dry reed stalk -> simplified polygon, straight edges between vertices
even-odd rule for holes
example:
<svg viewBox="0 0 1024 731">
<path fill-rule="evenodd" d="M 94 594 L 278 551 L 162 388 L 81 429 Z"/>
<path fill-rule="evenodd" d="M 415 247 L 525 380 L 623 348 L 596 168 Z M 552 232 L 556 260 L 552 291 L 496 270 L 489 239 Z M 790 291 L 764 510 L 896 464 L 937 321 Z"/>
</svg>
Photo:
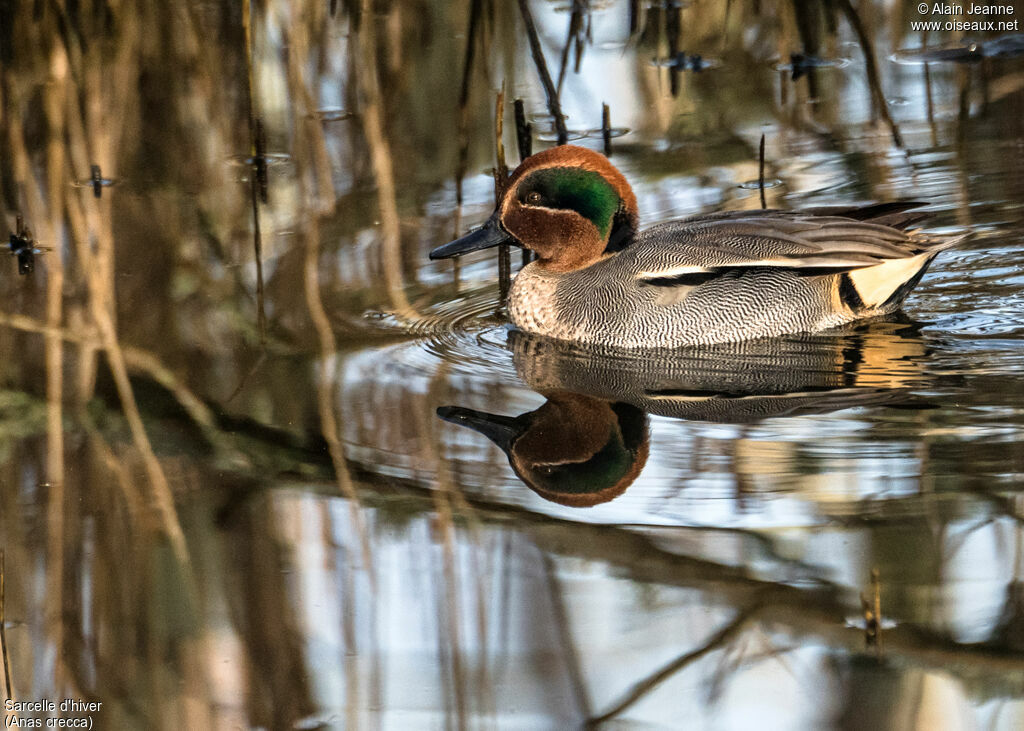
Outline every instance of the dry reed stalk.
<svg viewBox="0 0 1024 731">
<path fill-rule="evenodd" d="M 605 156 L 610 157 L 612 153 L 612 141 L 610 117 L 610 109 L 608 103 L 602 103 L 602 127 L 601 125 L 604 152 Z"/>
<path fill-rule="evenodd" d="M 874 649 L 880 655 L 883 649 L 882 642 L 882 621 L 879 570 L 873 567 L 870 574 L 871 584 L 871 592 L 870 596 L 861 595 L 861 601 L 864 620 L 865 646 Z"/>
<path fill-rule="evenodd" d="M 516 128 L 517 150 L 520 163 L 532 154 L 532 125 L 526 121 L 524 103 L 522 99 L 516 99 L 514 103 L 514 113 Z M 529 249 L 522 248 L 522 266 L 529 264 L 532 259 L 532 255 Z"/>
<path fill-rule="evenodd" d="M 760 201 L 761 209 L 766 209 L 765 184 L 765 134 L 762 133 L 760 140 L 759 153 L 759 172 L 758 185 L 760 197 Z"/>
<path fill-rule="evenodd" d="M 526 121 L 525 109 L 523 99 L 516 99 L 514 103 L 514 115 L 516 127 L 517 150 L 520 163 L 532 154 L 532 125 Z"/>
</svg>

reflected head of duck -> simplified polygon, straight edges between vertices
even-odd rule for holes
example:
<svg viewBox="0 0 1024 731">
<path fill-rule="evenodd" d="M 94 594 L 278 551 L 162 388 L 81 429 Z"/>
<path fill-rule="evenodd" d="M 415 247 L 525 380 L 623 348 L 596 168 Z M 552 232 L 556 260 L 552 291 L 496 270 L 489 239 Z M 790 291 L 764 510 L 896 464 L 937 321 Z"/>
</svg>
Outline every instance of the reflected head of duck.
<svg viewBox="0 0 1024 731">
<path fill-rule="evenodd" d="M 470 428 L 484 435 L 504 451 L 513 470 L 524 483 L 545 500 L 573 507 L 589 507 L 612 500 L 626 490 L 638 477 L 646 462 L 649 450 L 649 432 L 647 414 L 630 405 L 567 392 L 546 393 L 547 402 L 539 408 L 516 417 L 503 416 L 454 406 L 440 407 L 437 412 L 442 420 Z"/>
</svg>

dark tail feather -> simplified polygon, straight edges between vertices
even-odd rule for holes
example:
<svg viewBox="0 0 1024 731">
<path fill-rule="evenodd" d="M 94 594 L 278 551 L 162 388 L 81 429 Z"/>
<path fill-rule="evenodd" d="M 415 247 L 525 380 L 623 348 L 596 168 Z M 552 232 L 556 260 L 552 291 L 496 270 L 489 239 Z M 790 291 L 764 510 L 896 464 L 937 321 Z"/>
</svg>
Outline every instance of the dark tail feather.
<svg viewBox="0 0 1024 731">
<path fill-rule="evenodd" d="M 836 206 L 813 208 L 807 211 L 815 215 L 832 216 L 839 216 L 891 227 L 899 230 L 903 230 L 928 218 L 931 214 L 919 211 L 907 212 L 928 204 L 921 201 L 895 201 L 862 206 L 845 207 Z"/>
</svg>

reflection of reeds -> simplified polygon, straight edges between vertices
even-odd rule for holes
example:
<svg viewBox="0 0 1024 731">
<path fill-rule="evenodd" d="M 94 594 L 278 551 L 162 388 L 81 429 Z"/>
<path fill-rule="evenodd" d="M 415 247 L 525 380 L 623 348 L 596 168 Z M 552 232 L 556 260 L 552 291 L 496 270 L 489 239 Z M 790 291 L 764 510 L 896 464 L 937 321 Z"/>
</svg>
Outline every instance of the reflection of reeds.
<svg viewBox="0 0 1024 731">
<path fill-rule="evenodd" d="M 523 21 L 533 60 L 546 95 L 548 107 L 551 114 L 559 145 L 566 144 L 568 140 L 568 133 L 561 107 L 558 91 L 553 83 L 547 66 L 534 20 L 530 9 L 528 0 L 518 0 L 519 8 Z"/>
<path fill-rule="evenodd" d="M 488 574 L 480 563 L 480 550 L 483 546 L 481 521 L 474 506 L 469 502 L 451 473 L 449 464 L 441 458 L 443 448 L 437 428 L 438 423 L 430 409 L 431 405 L 441 401 L 439 392 L 447 383 L 448 370 L 442 366 L 432 377 L 427 398 L 418 400 L 416 415 L 420 433 L 424 435 L 422 459 L 435 475 L 431 495 L 436 535 L 442 549 L 443 600 L 439 628 L 446 636 L 442 635 L 442 653 L 449 667 L 443 668 L 445 678 L 451 678 L 450 697 L 456 713 L 458 728 L 465 728 L 469 701 L 468 675 L 463 658 L 463 639 L 459 603 L 465 583 L 456 555 L 456 515 L 468 524 L 467 532 L 475 549 L 471 554 L 472 575 L 475 580 L 474 592 L 477 642 L 479 653 L 477 660 L 478 671 L 473 678 L 478 711 L 493 711 L 493 698 L 487 670 L 488 628 L 487 598 L 484 587 Z"/>
<path fill-rule="evenodd" d="M 77 137 L 105 157 L 117 143 L 109 138 L 115 134 L 103 113 L 116 114 L 116 110 L 89 105 L 83 120 L 78 95 L 83 91 L 70 81 L 55 87 L 65 92 L 58 98 L 50 98 L 48 164 L 45 179 L 45 196 L 32 171 L 25 134 L 19 114 L 7 114 L 8 142 L 14 174 L 24 196 L 29 219 L 39 223 L 60 220 L 61 209 L 66 213 L 70 234 L 87 290 L 87 306 L 100 348 L 105 352 L 132 437 L 147 473 L 154 511 L 179 560 L 187 564 L 187 551 L 168 483 L 147 435 L 128 377 L 127 368 L 114 321 L 114 255 L 110 197 L 98 199 L 74 192 L 68 187 L 63 160 L 64 136 Z M 52 275 L 61 288 L 47 290 L 47 315 L 51 332 L 62 317 L 60 300 L 64 297 L 63 270 L 58 260 Z M 59 61 L 50 66 L 59 74 L 67 74 L 69 58 L 60 45 L 53 49 Z M 48 385 L 57 401 L 62 399 L 63 387 L 57 375 L 51 370 Z M 47 345 L 49 362 L 60 354 L 57 338 L 50 337 Z M 83 73 L 87 92 L 101 81 L 95 73 Z M 50 418 L 56 431 L 60 431 L 58 405 L 54 402 Z M 61 458 L 51 453 L 49 468 L 62 473 Z M 54 242 L 63 225 L 56 230 L 45 228 L 45 236 Z M 53 447 L 62 447 L 62 437 L 54 436 Z M 115 167 L 104 157 L 102 167 Z M 63 484 L 62 474 L 53 482 Z"/>
<path fill-rule="evenodd" d="M 669 57 L 675 59 L 683 52 L 682 45 L 682 4 L 673 0 L 664 0 L 663 10 L 665 26 L 668 44 Z M 669 67 L 670 91 L 673 98 L 680 93 L 680 79 L 682 71 L 681 65 L 675 64 Z"/>
<path fill-rule="evenodd" d="M 85 224 L 86 215 L 76 209 L 76 203 L 69 199 L 68 204 L 72 231 L 80 261 L 84 262 L 89 292 L 90 311 L 113 377 L 122 408 L 135 444 L 140 453 L 150 483 L 154 505 L 162 527 L 182 564 L 187 564 L 188 558 L 183 532 L 178 521 L 171 491 L 162 467 L 157 459 L 145 428 L 129 379 L 125 357 L 118 338 L 112 312 L 114 300 L 112 271 L 113 253 L 113 240 L 107 225 L 95 236 L 95 229 Z M 89 260 L 93 258 L 89 243 L 95 237 L 98 243 L 97 262 L 89 267 Z"/>
<path fill-rule="evenodd" d="M 257 145 L 254 142 L 251 153 L 254 160 L 262 160 L 263 176 L 258 174 L 256 168 L 257 162 L 253 166 L 253 172 L 250 176 L 250 195 L 252 210 L 253 242 L 253 248 L 256 270 L 257 323 L 261 344 L 265 344 L 266 336 L 265 291 L 263 269 L 262 236 L 260 221 L 260 213 L 258 192 L 261 184 L 260 180 L 266 181 L 266 168 L 265 147 L 263 153 L 259 152 Z M 255 125 L 262 131 L 262 122 L 256 120 Z M 259 139 L 259 133 L 254 132 L 254 139 Z"/>
<path fill-rule="evenodd" d="M 382 111 L 382 98 L 378 74 L 376 32 L 370 0 L 362 0 L 362 15 L 369 20 L 362 24 L 357 34 L 358 60 L 355 73 L 361 96 L 360 112 L 365 140 L 369 151 L 377 188 L 377 199 L 381 221 L 379 246 L 381 270 L 391 306 L 399 316 L 409 318 L 414 317 L 414 311 L 406 296 L 402 272 L 402 256 L 393 162 L 389 144 L 384 134 Z"/>
<path fill-rule="evenodd" d="M 455 177 L 456 208 L 452 235 L 453 239 L 460 235 L 463 198 L 463 182 L 467 171 L 469 150 L 469 103 L 472 78 L 477 42 L 486 42 L 478 37 L 483 0 L 471 0 L 465 46 L 457 112 L 457 130 L 458 148 Z M 453 257 L 452 264 L 455 281 L 458 285 L 460 270 L 460 257 Z"/>
<path fill-rule="evenodd" d="M 249 179 L 253 233 L 253 248 L 256 270 L 257 325 L 261 346 L 266 344 L 266 332 L 265 290 L 263 268 L 262 235 L 260 221 L 260 199 L 265 205 L 268 201 L 268 191 L 266 145 L 266 134 L 263 122 L 256 111 L 254 93 L 254 67 L 252 33 L 252 0 L 242 0 L 242 16 L 245 44 L 247 75 L 246 95 L 248 114 L 248 125 L 250 140 L 251 169 Z"/>
<path fill-rule="evenodd" d="M 472 77 L 477 46 L 480 21 L 482 0 L 471 0 L 463 62 L 462 75 L 458 103 L 457 132 L 459 147 L 456 171 L 456 205 L 460 210 L 463 202 L 462 184 L 467 170 L 469 141 L 468 128 L 469 103 Z M 455 235 L 459 233 L 456 228 Z"/>
<path fill-rule="evenodd" d="M 836 0 L 838 6 L 846 17 L 857 37 L 864 56 L 868 82 L 873 102 L 890 130 L 893 142 L 898 147 L 903 148 L 902 136 L 889 111 L 888 102 L 882 89 L 872 42 L 864 27 L 860 17 L 849 0 Z"/>
<path fill-rule="evenodd" d="M 55 250 L 47 263 L 46 302 L 46 322 L 50 331 L 45 337 L 47 428 L 46 480 L 48 484 L 47 501 L 47 588 L 48 600 L 46 623 L 52 640 L 57 647 L 64 647 L 64 610 L 65 483 L 63 405 L 64 397 L 64 340 L 56 331 L 63 324 L 64 272 L 64 253 L 62 247 Z M 66 147 L 59 142 L 64 123 L 67 78 L 62 74 L 55 74 L 46 93 L 47 99 L 46 108 L 51 140 L 47 147 L 46 166 L 46 179 L 49 219 L 47 230 L 52 241 L 64 241 L 65 229 L 61 208 L 51 202 L 61 201 L 67 188 Z M 60 685 L 65 675 L 63 653 L 58 653 L 55 659 L 54 680 Z M 94 178 L 100 166 L 92 166 Z"/>
<path fill-rule="evenodd" d="M 6 633 L 5 586 L 6 577 L 5 564 L 5 553 L 4 549 L 0 548 L 0 652 L 2 652 L 4 676 L 5 682 L 6 698 L 10 699 L 14 699 L 12 688 L 9 654 Z"/>
<path fill-rule="evenodd" d="M 320 292 L 320 271 L 321 245 L 319 219 L 322 211 L 314 206 L 302 210 L 304 251 L 303 278 L 306 306 L 318 340 L 320 372 L 317 381 L 317 403 L 321 434 L 327 446 L 339 490 L 347 500 L 353 525 L 356 529 L 363 559 L 372 587 L 376 585 L 372 554 L 359 498 L 350 474 L 339 432 L 345 417 L 339 413 L 342 403 L 337 397 L 336 367 L 338 363 L 338 344 Z M 322 147 L 322 139 L 313 136 L 320 130 L 309 116 L 315 110 L 308 108 L 295 129 L 294 151 L 300 200 L 311 201 L 315 199 L 309 186 L 307 171 L 314 168 L 315 150 Z M 300 23 L 290 28 L 289 39 L 293 52 L 289 57 L 288 75 L 295 95 L 305 100 L 307 108 L 313 105 L 301 67 L 309 42 Z M 384 236 L 397 235 L 397 213 L 395 209 L 393 183 L 385 190 L 378 189 L 378 201 L 393 219 L 389 225 L 392 230 Z M 380 135 L 379 120 L 373 111 L 365 133 L 369 135 Z M 387 152 L 379 150 L 375 154 L 387 157 L 384 163 L 385 185 L 390 179 L 390 159 Z M 360 31 L 363 35 L 371 33 L 373 23 L 365 23 Z M 393 306 L 401 309 L 405 293 L 399 300 L 392 299 Z M 398 263 L 384 261 L 385 278 L 389 267 Z M 391 272 L 391 277 L 402 277 L 399 270 Z M 385 259 L 394 256 L 392 252 L 383 255 Z"/>
<path fill-rule="evenodd" d="M 438 452 L 424 441 L 424 457 L 437 471 L 436 486 L 431 492 L 434 510 L 434 530 L 442 550 L 442 587 L 441 616 L 438 623 L 439 641 L 442 657 L 447 660 L 442 677 L 451 684 L 445 699 L 447 706 L 449 699 L 454 706 L 458 729 L 467 728 L 466 675 L 463 660 L 463 646 L 459 607 L 460 580 L 455 551 L 455 530 L 452 501 L 453 497 L 453 484 L 438 456 Z M 421 434 L 431 434 L 431 415 L 422 407 L 417 414 Z M 442 367 L 435 376 L 435 382 L 443 377 L 444 371 Z"/>
<path fill-rule="evenodd" d="M 579 74 L 586 37 L 584 30 L 584 22 L 585 14 L 589 12 L 588 4 L 589 0 L 572 0 L 567 35 L 560 59 L 558 79 L 556 88 L 558 93 L 561 94 L 571 48 L 575 53 L 574 72 Z"/>
<path fill-rule="evenodd" d="M 527 536 L 540 552 L 599 564 L 636 582 L 704 590 L 725 606 L 741 608 L 739 614 L 720 633 L 695 650 L 689 650 L 656 673 L 635 684 L 628 700 L 638 691 L 640 697 L 671 674 L 693 662 L 696 651 L 704 654 L 723 646 L 751 620 L 762 619 L 776 631 L 787 634 L 798 643 L 808 640 L 823 642 L 844 653 L 860 654 L 864 646 L 864 629 L 847 626 L 842 619 L 851 610 L 839 587 L 820 578 L 807 589 L 751 576 L 746 569 L 690 555 L 682 555 L 659 544 L 662 537 L 656 529 L 650 536 L 629 528 L 581 523 L 551 517 L 482 497 L 464 496 L 483 526 L 503 526 L 514 520 L 518 533 Z M 998 679 L 1012 674 L 1017 685 L 1022 654 L 994 646 L 959 643 L 944 633 L 918 625 L 900 625 L 886 631 L 886 654 L 896 662 L 954 673 L 957 677 Z M 430 479 L 421 484 L 417 500 L 423 510 L 435 510 L 437 483 Z M 365 494 L 368 505 L 391 493 L 395 484 L 390 480 L 377 486 L 367 483 Z M 676 529 L 679 539 L 710 530 L 713 535 L 739 534 L 727 529 Z M 809 567 L 799 561 L 790 564 L 795 571 Z M 763 545 L 765 537 L 750 535 Z"/>
<path fill-rule="evenodd" d="M 317 399 L 321 424 L 321 433 L 326 441 L 340 491 L 348 500 L 353 522 L 357 529 L 365 563 L 368 573 L 373 577 L 373 562 L 365 527 L 360 509 L 360 502 L 349 472 L 345 455 L 339 434 L 341 420 L 336 413 L 340 403 L 336 397 L 335 366 L 337 362 L 337 343 L 319 293 L 318 266 L 320 243 L 314 215 L 305 230 L 306 255 L 305 260 L 305 287 L 310 316 L 320 342 L 320 355 L 321 371 L 317 387 Z"/>
<path fill-rule="evenodd" d="M 558 576 L 557 566 L 551 555 L 540 551 L 540 559 L 543 566 L 545 582 L 552 607 L 552 612 L 556 631 L 566 663 L 569 682 L 579 711 L 583 718 L 590 718 L 592 714 L 592 706 L 586 683 L 581 654 L 574 640 L 571 623 L 571 617 L 566 604 L 562 586 Z"/>
</svg>

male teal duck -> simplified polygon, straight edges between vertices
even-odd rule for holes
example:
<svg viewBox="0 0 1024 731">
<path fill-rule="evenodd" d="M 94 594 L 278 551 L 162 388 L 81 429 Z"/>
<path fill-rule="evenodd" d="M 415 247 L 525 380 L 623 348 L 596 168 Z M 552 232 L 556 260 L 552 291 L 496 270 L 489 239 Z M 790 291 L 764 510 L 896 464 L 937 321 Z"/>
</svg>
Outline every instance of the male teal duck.
<svg viewBox="0 0 1024 731">
<path fill-rule="evenodd" d="M 923 204 L 902 202 L 855 208 L 804 211 L 752 210 L 711 213 L 659 224 L 638 233 L 638 205 L 627 180 L 602 154 L 568 144 L 546 150 L 524 160 L 510 177 L 504 197 L 484 227 L 431 251 L 430 259 L 441 259 L 510 242 L 534 251 L 538 258 L 519 271 L 508 295 L 508 310 L 512 323 L 521 330 L 558 339 L 618 347 L 672 347 L 735 341 L 821 330 L 894 312 L 923 275 L 934 256 L 963 238 L 933 238 L 905 229 L 925 216 L 908 210 Z"/>
</svg>

